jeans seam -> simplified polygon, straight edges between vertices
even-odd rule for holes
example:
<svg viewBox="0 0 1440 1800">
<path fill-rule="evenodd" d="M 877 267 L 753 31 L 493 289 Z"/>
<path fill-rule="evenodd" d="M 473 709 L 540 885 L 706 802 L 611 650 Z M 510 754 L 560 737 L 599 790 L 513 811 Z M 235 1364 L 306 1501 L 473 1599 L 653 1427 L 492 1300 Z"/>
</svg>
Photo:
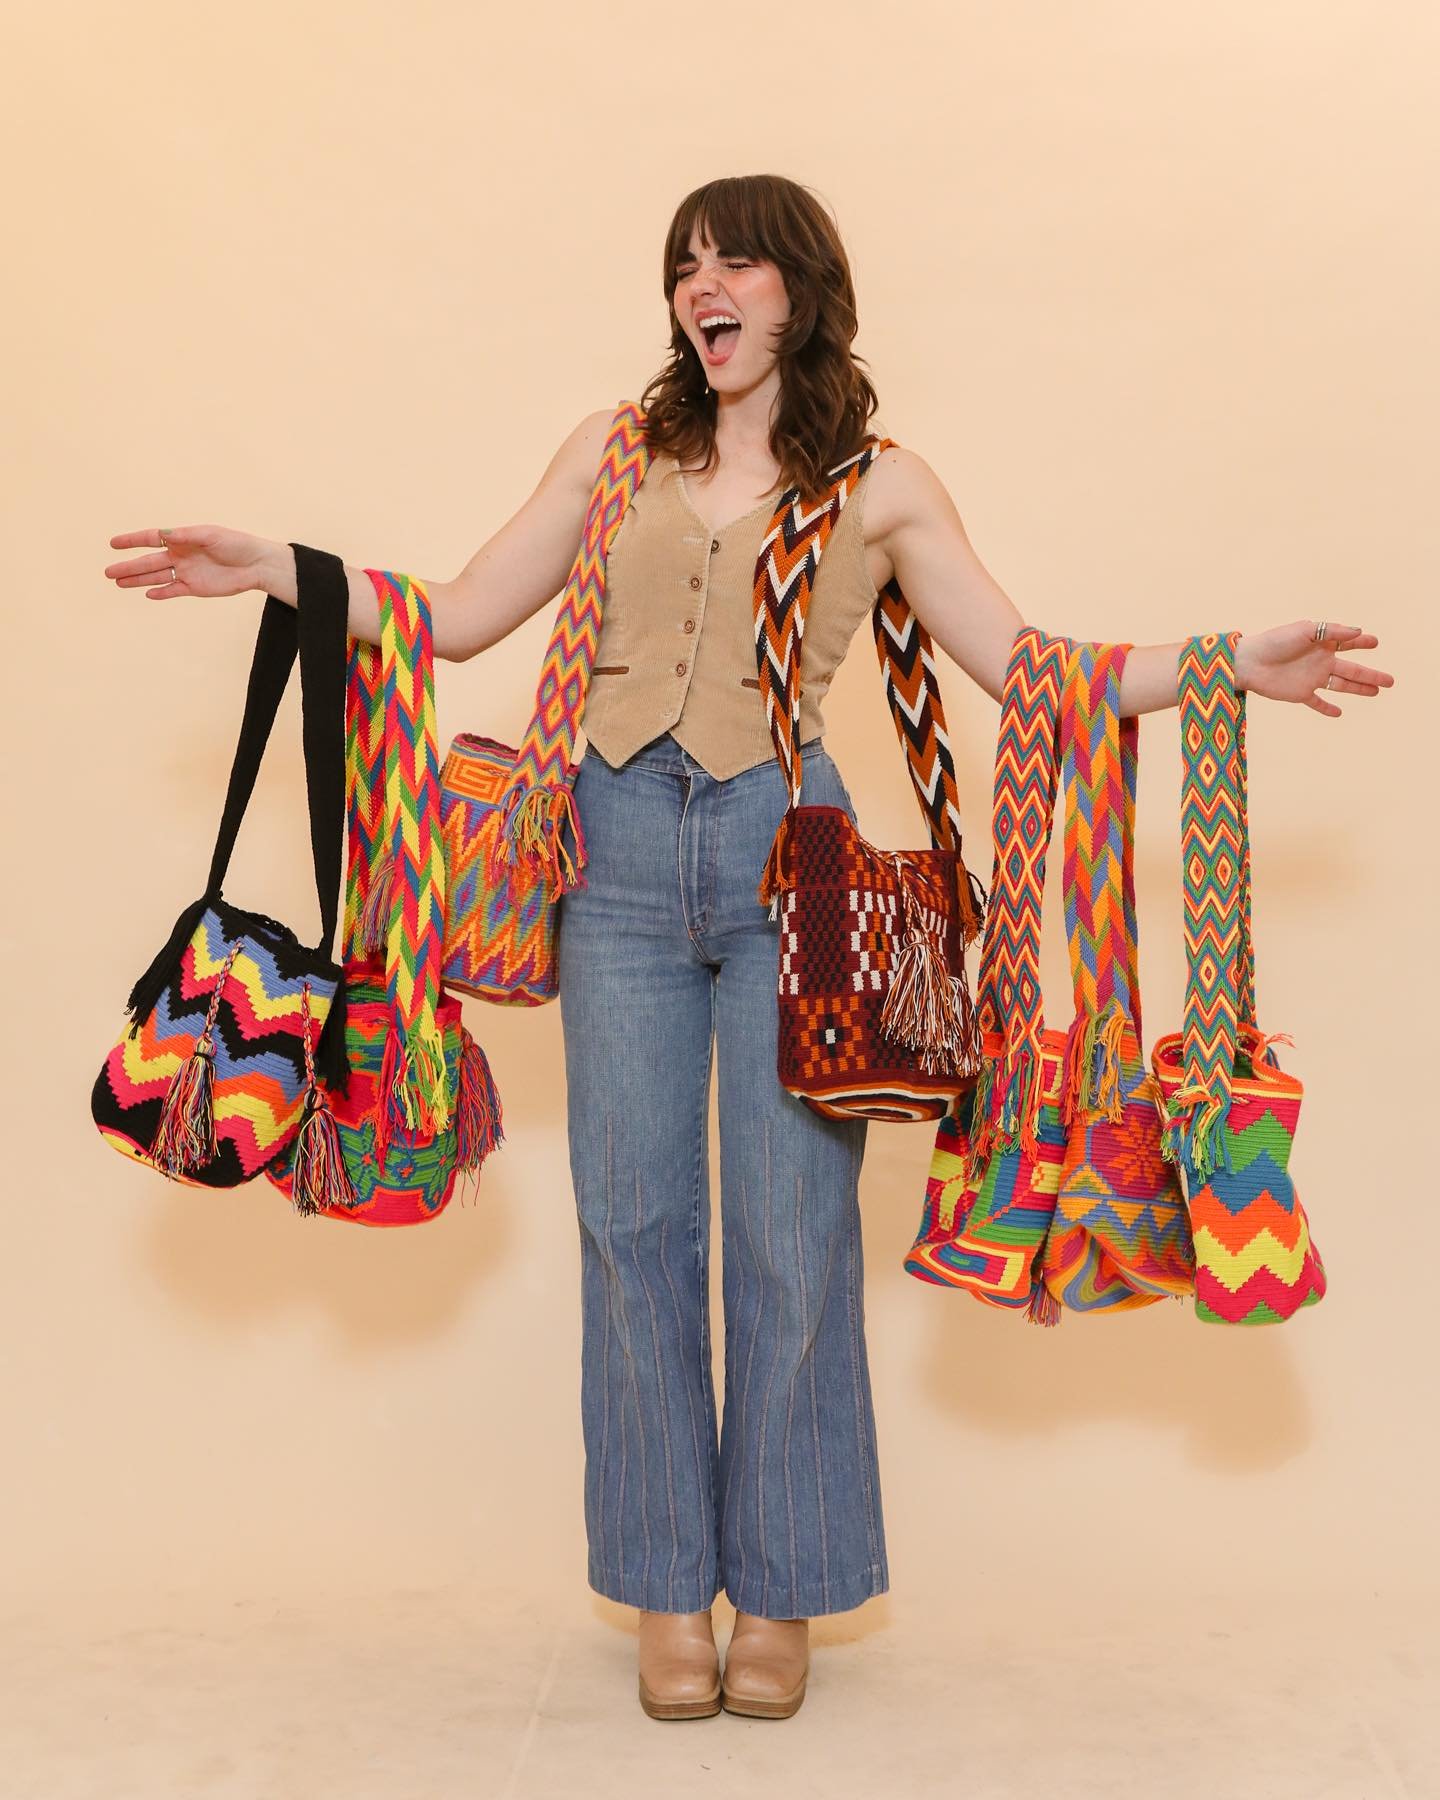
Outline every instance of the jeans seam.
<svg viewBox="0 0 1440 1800">
<path fill-rule="evenodd" d="M 866 1497 L 867 1529 L 872 1561 L 878 1561 L 880 1553 L 877 1533 L 871 1467 L 872 1449 L 862 1392 L 861 1349 L 861 1324 L 857 1290 L 857 1262 L 861 1224 L 858 1216 L 852 1215 L 847 1258 L 847 1294 L 851 1333 L 852 1379 L 862 1475 Z"/>
<path fill-rule="evenodd" d="M 632 1236 L 632 1254 L 638 1279 L 650 1314 L 652 1351 L 655 1357 L 656 1375 L 667 1491 L 667 1507 L 671 1536 L 671 1554 L 667 1577 L 667 1598 L 673 1594 L 679 1539 L 669 1415 L 668 1393 L 660 1347 L 655 1305 L 639 1252 L 639 1239 L 643 1221 L 642 1170 L 635 1170 L 635 1227 Z M 663 1264 L 663 1239 L 665 1222 L 662 1221 L 661 1255 Z"/>
<path fill-rule="evenodd" d="M 695 1252 L 697 1302 L 701 1328 L 702 1374 L 702 1397 L 708 1390 L 710 1355 L 709 1300 L 705 1276 L 705 1258 L 702 1252 L 700 1211 L 702 1183 L 702 1163 L 705 1156 L 710 1089 L 714 1059 L 716 994 L 715 978 L 712 973 L 709 983 L 709 1031 L 707 1037 L 706 1065 L 700 1100 L 700 1128 L 695 1135 L 696 1150 L 692 1188 L 692 1238 Z M 707 1412 L 706 1427 L 706 1461 L 708 1473 L 712 1528 L 710 1550 L 714 1553 L 719 1526 L 719 1510 L 716 1504 L 716 1478 L 714 1432 Z"/>
</svg>

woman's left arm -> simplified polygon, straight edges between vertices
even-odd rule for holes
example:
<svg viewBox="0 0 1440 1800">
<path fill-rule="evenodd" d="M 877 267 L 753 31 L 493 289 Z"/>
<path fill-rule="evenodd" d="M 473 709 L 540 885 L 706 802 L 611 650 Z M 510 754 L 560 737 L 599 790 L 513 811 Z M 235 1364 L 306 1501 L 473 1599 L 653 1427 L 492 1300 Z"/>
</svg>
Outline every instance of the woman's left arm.
<svg viewBox="0 0 1440 1800">
<path fill-rule="evenodd" d="M 864 512 L 866 552 L 878 552 L 883 568 L 879 588 L 893 576 L 934 642 L 998 701 L 1015 634 L 1027 621 L 976 555 L 948 490 L 923 457 L 901 445 L 883 451 L 868 473 Z M 1372 696 L 1393 684 L 1393 676 L 1339 654 L 1375 648 L 1379 639 L 1357 626 L 1326 621 L 1324 639 L 1316 639 L 1316 622 L 1304 619 L 1241 636 L 1236 649 L 1236 685 L 1270 698 L 1299 702 L 1328 717 L 1343 716 L 1324 691 Z M 1135 646 L 1128 655 L 1121 682 L 1121 714 L 1150 712 L 1177 705 L 1180 642 Z M 1234 629 L 1217 620 L 1201 629 Z"/>
</svg>

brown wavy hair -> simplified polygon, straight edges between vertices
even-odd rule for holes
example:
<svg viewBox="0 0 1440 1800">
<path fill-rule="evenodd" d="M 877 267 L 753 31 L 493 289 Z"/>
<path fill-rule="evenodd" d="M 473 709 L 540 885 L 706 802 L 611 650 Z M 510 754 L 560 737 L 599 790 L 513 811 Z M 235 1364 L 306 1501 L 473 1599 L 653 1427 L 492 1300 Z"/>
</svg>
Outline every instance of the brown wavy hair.
<svg viewBox="0 0 1440 1800">
<path fill-rule="evenodd" d="M 792 312 L 775 342 L 782 381 L 769 437 L 783 488 L 798 487 L 803 501 L 814 502 L 829 487 L 828 468 L 858 452 L 870 433 L 867 423 L 878 407 L 878 396 L 851 347 L 859 325 L 849 262 L 834 219 L 811 189 L 780 175 L 761 174 L 718 178 L 695 189 L 679 203 L 665 238 L 661 279 L 670 313 L 670 362 L 645 385 L 640 403 L 647 415 L 647 446 L 709 470 L 715 466 L 717 395 L 709 390 L 701 359 L 679 321 L 673 304 L 677 265 L 687 257 L 694 226 L 723 254 L 772 261 L 780 269 Z"/>
</svg>

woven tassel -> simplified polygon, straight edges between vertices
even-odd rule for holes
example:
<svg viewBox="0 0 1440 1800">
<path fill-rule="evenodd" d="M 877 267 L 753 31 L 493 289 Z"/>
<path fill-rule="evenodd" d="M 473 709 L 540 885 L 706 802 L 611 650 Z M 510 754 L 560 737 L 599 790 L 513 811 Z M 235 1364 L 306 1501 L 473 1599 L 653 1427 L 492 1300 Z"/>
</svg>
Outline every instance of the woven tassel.
<svg viewBox="0 0 1440 1800">
<path fill-rule="evenodd" d="M 186 946 L 191 939 L 211 900 L 211 896 L 207 893 L 188 905 L 177 918 L 169 938 L 146 970 L 135 982 L 126 1003 L 126 1010 L 134 1022 L 130 1031 L 131 1037 L 149 1016 L 165 988 Z"/>
<path fill-rule="evenodd" d="M 961 1052 L 962 1018 L 957 987 L 945 960 L 943 946 L 935 934 L 924 926 L 920 901 L 898 855 L 892 860 L 900 890 L 907 938 L 895 964 L 879 1020 L 880 1029 L 898 1043 L 919 1051 L 922 1068 L 929 1074 L 956 1068 Z"/>
<path fill-rule="evenodd" d="M 566 890 L 585 885 L 581 873 L 587 857 L 573 793 L 569 783 L 554 785 L 542 784 L 512 791 L 507 798 L 491 849 L 492 879 L 498 880 L 508 865 L 512 872 L 525 862 L 544 877 L 548 896 L 558 899 Z M 576 852 L 573 858 L 564 845 L 564 831 L 567 823 L 576 842 Z"/>
<path fill-rule="evenodd" d="M 204 1025 L 193 1051 L 172 1076 L 150 1148 L 150 1155 L 156 1167 L 171 1177 L 202 1167 L 214 1158 L 217 1150 L 214 1119 L 214 1036 L 219 1006 L 231 968 L 243 944 L 243 937 L 231 945 L 210 996 Z"/>
<path fill-rule="evenodd" d="M 356 924 L 356 951 L 363 955 L 382 953 L 386 948 L 392 910 L 394 879 L 394 859 L 388 847 L 379 852 L 372 869 L 370 882 L 360 907 Z"/>
<path fill-rule="evenodd" d="M 312 1216 L 329 1207 L 354 1208 L 358 1198 L 346 1164 L 337 1122 L 324 1092 L 316 1082 L 307 1091 L 305 1111 L 297 1133 L 291 1173 L 291 1190 L 294 1209 L 303 1216 Z"/>
<path fill-rule="evenodd" d="M 489 1062 L 481 1046 L 462 1027 L 463 1045 L 457 1084 L 456 1113 L 457 1167 L 464 1172 L 478 1170 L 488 1155 L 504 1141 L 501 1102 Z"/>
<path fill-rule="evenodd" d="M 1062 1305 L 1049 1290 L 1043 1279 L 1035 1278 L 1032 1283 L 1032 1287 L 1025 1315 L 1028 1322 L 1047 1327 L 1054 1327 L 1060 1325 L 1063 1312 Z"/>
<path fill-rule="evenodd" d="M 1167 1107 L 1161 1135 L 1161 1153 L 1164 1160 L 1182 1167 L 1191 1185 L 1199 1185 L 1219 1166 L 1232 1170 L 1230 1136 L 1226 1117 L 1228 1108 L 1224 1097 L 1212 1097 L 1199 1087 L 1181 1087 L 1172 1095 Z"/>
<path fill-rule="evenodd" d="M 451 1106 L 445 1062 L 443 1037 L 438 1025 L 427 1030 L 417 1022 L 403 1039 L 393 1025 L 388 1034 L 382 1071 L 381 1110 L 388 1112 L 392 1127 L 433 1136 L 449 1124 Z"/>
<path fill-rule="evenodd" d="M 1081 1014 L 1076 1016 L 1067 1034 L 1061 1104 L 1062 1119 L 1068 1124 L 1074 1120 L 1102 1118 L 1118 1123 L 1123 1111 L 1121 1051 L 1127 1016 L 1113 999 L 1099 1015 Z"/>
<path fill-rule="evenodd" d="M 213 1093 L 215 1053 L 208 1023 L 194 1049 L 176 1071 L 170 1083 L 149 1153 L 156 1167 L 172 1177 L 207 1164 L 216 1154 Z"/>
<path fill-rule="evenodd" d="M 778 917 L 778 902 L 781 891 L 794 888 L 795 882 L 793 843 L 794 807 L 787 807 L 773 837 L 757 891 L 759 902 L 770 904 L 770 919 Z"/>
</svg>

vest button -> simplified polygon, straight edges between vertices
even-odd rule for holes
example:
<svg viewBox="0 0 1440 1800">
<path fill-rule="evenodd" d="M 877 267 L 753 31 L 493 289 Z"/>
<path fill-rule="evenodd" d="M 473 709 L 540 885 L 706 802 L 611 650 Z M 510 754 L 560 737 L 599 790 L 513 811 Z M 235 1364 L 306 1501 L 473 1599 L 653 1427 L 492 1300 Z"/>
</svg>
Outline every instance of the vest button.
<svg viewBox="0 0 1440 1800">
<path fill-rule="evenodd" d="M 683 676 L 686 671 L 686 663 L 680 662 L 675 665 L 675 672 L 679 675 Z"/>
<path fill-rule="evenodd" d="M 694 619 L 688 619 L 684 621 L 683 629 L 687 633 L 692 633 L 695 629 L 695 623 Z"/>
<path fill-rule="evenodd" d="M 699 589 L 702 584 L 702 580 L 700 576 L 696 575 L 692 575 L 689 580 L 689 584 L 692 589 Z"/>
<path fill-rule="evenodd" d="M 714 552 L 719 550 L 720 546 L 718 538 L 712 538 L 711 545 L 711 551 Z"/>
</svg>

